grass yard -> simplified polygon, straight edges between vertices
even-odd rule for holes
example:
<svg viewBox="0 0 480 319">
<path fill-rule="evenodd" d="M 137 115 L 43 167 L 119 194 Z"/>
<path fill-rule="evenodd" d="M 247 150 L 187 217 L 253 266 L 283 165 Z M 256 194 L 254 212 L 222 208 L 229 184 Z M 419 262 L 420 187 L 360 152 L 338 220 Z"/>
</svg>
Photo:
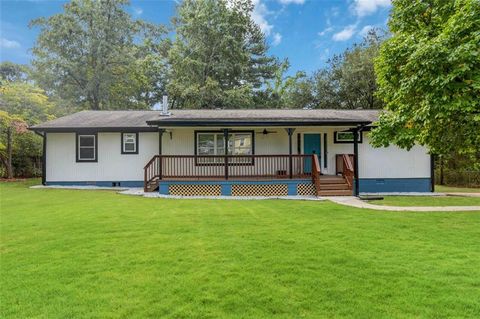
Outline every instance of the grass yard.
<svg viewBox="0 0 480 319">
<path fill-rule="evenodd" d="M 161 318 L 319 318 L 323 317 L 376 318 L 478 318 L 480 314 L 480 212 L 432 213 L 405 213 L 364 210 L 341 206 L 328 202 L 266 200 L 257 201 L 172 200 L 126 196 L 107 191 L 45 190 L 26 188 L 26 183 L 1 183 L 0 187 L 1 205 L 1 270 L 0 274 L 1 296 L 0 318 Z"/>
<path fill-rule="evenodd" d="M 444 192 L 448 192 L 471 193 L 480 193 L 480 188 L 472 188 L 458 187 L 444 186 L 440 185 L 436 185 L 435 188 L 435 192 L 440 192 L 440 193 Z"/>
<path fill-rule="evenodd" d="M 480 206 L 480 197 L 473 197 L 451 196 L 384 196 L 384 200 L 371 200 L 367 202 L 377 205 L 400 206 Z"/>
</svg>

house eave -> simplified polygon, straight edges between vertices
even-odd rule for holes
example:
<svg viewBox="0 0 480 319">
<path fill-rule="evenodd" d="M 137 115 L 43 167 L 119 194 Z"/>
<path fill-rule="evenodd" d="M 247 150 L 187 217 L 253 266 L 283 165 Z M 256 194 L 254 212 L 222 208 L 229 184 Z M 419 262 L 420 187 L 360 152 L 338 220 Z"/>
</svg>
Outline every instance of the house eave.
<svg viewBox="0 0 480 319">
<path fill-rule="evenodd" d="M 54 132 L 59 133 L 66 132 L 64 133 L 73 132 L 122 132 L 126 133 L 143 132 L 158 132 L 158 127 L 154 126 L 152 127 L 29 127 L 28 129 L 35 132 L 49 132 L 53 133 Z"/>
<path fill-rule="evenodd" d="M 148 125 L 154 125 L 160 127 L 267 127 L 265 126 L 274 127 L 289 127 L 296 126 L 294 127 L 311 126 L 338 126 L 367 125 L 373 123 L 370 121 L 185 121 L 163 120 L 146 121 Z"/>
</svg>

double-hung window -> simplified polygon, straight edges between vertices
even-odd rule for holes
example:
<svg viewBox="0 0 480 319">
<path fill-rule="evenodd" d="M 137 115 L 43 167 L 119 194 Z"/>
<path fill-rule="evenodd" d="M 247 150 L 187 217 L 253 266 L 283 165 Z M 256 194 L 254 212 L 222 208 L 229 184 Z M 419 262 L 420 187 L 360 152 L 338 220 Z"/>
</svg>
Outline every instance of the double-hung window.
<svg viewBox="0 0 480 319">
<path fill-rule="evenodd" d="M 138 133 L 123 133 L 121 134 L 122 138 L 122 148 L 121 153 L 124 154 L 138 154 Z"/>
<path fill-rule="evenodd" d="M 206 157 L 212 155 L 220 156 L 225 155 L 225 143 L 224 134 L 221 132 L 196 132 L 196 154 L 201 157 L 197 158 L 197 163 L 202 164 L 208 164 L 223 163 L 225 158 L 217 157 Z M 253 132 L 231 132 L 228 136 L 228 155 L 253 155 Z M 239 157 L 231 159 L 233 163 L 243 163 L 248 164 L 252 162 L 251 158 L 243 158 Z"/>
<path fill-rule="evenodd" d="M 77 134 L 77 162 L 97 162 L 97 134 Z"/>
</svg>

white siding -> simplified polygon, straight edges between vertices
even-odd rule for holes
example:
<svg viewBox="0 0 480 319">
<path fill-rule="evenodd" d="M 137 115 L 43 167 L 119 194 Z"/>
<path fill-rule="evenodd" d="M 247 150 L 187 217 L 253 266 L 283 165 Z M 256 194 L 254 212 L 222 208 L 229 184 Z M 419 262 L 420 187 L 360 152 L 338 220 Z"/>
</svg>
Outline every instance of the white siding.
<svg viewBox="0 0 480 319">
<path fill-rule="evenodd" d="M 139 154 L 121 154 L 121 140 L 120 133 L 98 133 L 98 162 L 92 163 L 76 163 L 76 152 L 75 133 L 47 133 L 47 167 L 46 178 L 47 182 L 64 181 L 139 181 L 143 180 L 143 167 L 151 158 L 154 154 L 158 153 L 158 133 L 139 133 Z"/>
<path fill-rule="evenodd" d="M 47 181 L 143 181 L 143 167 L 158 151 L 158 133 L 152 132 L 139 134 L 139 154 L 122 155 L 120 133 L 98 133 L 98 163 L 77 163 L 75 151 L 75 133 L 47 133 Z M 430 159 L 425 148 L 418 146 L 409 151 L 403 150 L 393 146 L 386 148 L 373 148 L 368 142 L 368 133 L 364 133 L 363 143 L 359 145 L 359 170 L 360 178 L 407 178 L 430 177 Z M 335 154 L 353 154 L 353 144 L 334 144 L 334 131 L 346 130 L 346 127 L 305 127 L 296 129 L 292 138 L 293 153 L 297 155 L 297 134 L 312 133 L 321 133 L 321 171 L 326 174 L 335 174 Z M 194 155 L 194 130 L 218 130 L 222 128 L 198 128 L 167 128 L 162 140 L 163 146 L 163 154 L 170 155 Z M 276 127 L 265 128 L 272 133 L 266 135 L 262 134 L 264 127 L 244 128 L 239 130 L 253 130 L 255 134 L 255 154 L 261 155 L 278 154 L 288 154 L 288 136 L 284 128 Z M 327 168 L 324 167 L 324 137 L 327 133 Z M 302 154 L 304 145 L 299 145 Z"/>
<path fill-rule="evenodd" d="M 386 148 L 375 148 L 370 145 L 368 136 L 369 132 L 363 132 L 363 143 L 359 143 L 359 178 L 417 178 L 421 177 L 426 178 L 430 178 L 430 157 L 426 148 L 421 146 L 415 146 L 409 151 L 397 147 L 392 145 Z M 334 143 L 334 132 L 349 129 L 346 127 L 326 127 L 322 128 L 300 128 L 295 132 L 308 133 L 318 133 L 322 134 L 321 144 L 322 152 L 321 169 L 324 174 L 335 174 L 336 154 L 354 154 L 353 144 L 338 144 Z M 324 153 L 323 136 L 326 132 L 327 136 L 327 168 L 324 168 L 324 160 L 323 155 Z"/>
<path fill-rule="evenodd" d="M 164 135 L 162 140 L 163 154 L 168 155 L 193 155 L 195 150 L 194 139 L 196 130 L 201 131 L 218 131 L 222 128 L 199 128 L 178 128 L 168 129 Z M 288 154 L 288 135 L 284 128 L 268 128 L 269 132 L 276 132 L 265 135 L 261 133 L 264 128 L 242 128 L 238 131 L 254 131 L 255 147 L 255 154 L 269 155 L 274 154 Z M 296 135 L 293 138 L 293 148 L 295 154 L 296 152 Z"/>
<path fill-rule="evenodd" d="M 430 178 L 430 155 L 427 154 L 427 149 L 420 146 L 415 146 L 409 151 L 394 146 L 390 146 L 386 148 L 375 148 L 366 142 L 364 137 L 364 143 L 359 144 L 359 178 Z"/>
</svg>

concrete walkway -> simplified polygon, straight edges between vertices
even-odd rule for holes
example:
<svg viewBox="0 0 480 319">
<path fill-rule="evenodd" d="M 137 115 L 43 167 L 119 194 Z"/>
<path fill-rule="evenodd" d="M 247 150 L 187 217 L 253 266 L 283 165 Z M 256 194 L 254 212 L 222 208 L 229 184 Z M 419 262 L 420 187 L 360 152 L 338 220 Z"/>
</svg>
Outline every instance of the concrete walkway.
<svg viewBox="0 0 480 319">
<path fill-rule="evenodd" d="M 452 192 L 448 192 L 443 194 L 449 196 L 453 196 L 470 197 L 480 197 L 480 193 L 462 193 Z"/>
<path fill-rule="evenodd" d="M 359 208 L 388 211 L 407 211 L 428 212 L 435 211 L 439 212 L 462 211 L 480 211 L 480 206 L 417 206 L 411 207 L 374 205 L 363 201 L 353 196 L 336 196 L 326 197 L 304 196 L 284 196 L 274 197 L 252 196 L 244 196 L 240 197 L 230 196 L 182 196 L 162 195 L 157 192 L 145 193 L 142 188 L 108 187 L 86 186 L 50 186 L 36 185 L 29 188 L 46 189 L 67 189 L 90 190 L 114 190 L 121 194 L 148 197 L 179 199 L 211 199 L 234 200 L 267 200 L 275 199 L 298 200 L 320 201 L 329 200 L 337 204 Z M 480 196 L 480 194 L 472 193 L 451 193 L 452 196 Z M 449 195 L 451 194 L 441 194 L 435 193 L 435 195 Z"/>
<path fill-rule="evenodd" d="M 464 211 L 480 211 L 480 206 L 409 206 L 405 207 L 401 206 L 390 206 L 374 205 L 363 201 L 353 196 L 347 196 L 343 197 L 323 197 L 335 203 L 347 206 L 377 210 L 390 211 L 407 211 L 426 212 L 430 212 L 434 211 L 439 212 Z"/>
</svg>

